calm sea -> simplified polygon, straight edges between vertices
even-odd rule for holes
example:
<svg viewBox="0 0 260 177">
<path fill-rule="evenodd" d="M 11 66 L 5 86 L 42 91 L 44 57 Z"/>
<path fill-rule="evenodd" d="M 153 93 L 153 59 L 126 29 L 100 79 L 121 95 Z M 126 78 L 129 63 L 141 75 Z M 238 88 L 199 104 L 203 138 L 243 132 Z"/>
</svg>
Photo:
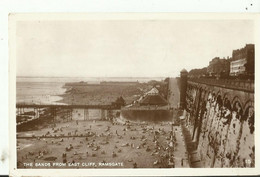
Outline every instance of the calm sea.
<svg viewBox="0 0 260 177">
<path fill-rule="evenodd" d="M 152 80 L 162 80 L 165 78 L 159 77 L 154 78 L 148 77 L 140 77 L 136 78 L 132 77 L 111 77 L 103 78 L 97 77 L 99 78 L 91 77 L 87 78 L 79 77 L 73 78 L 75 77 L 17 77 L 16 84 L 16 97 L 17 103 L 23 103 L 46 104 L 63 104 L 56 102 L 62 99 L 62 97 L 58 96 L 62 94 L 67 90 L 63 88 L 64 84 L 68 82 L 78 82 L 82 81 L 87 82 L 90 84 L 96 84 L 102 81 L 131 81 L 146 82 Z"/>
</svg>

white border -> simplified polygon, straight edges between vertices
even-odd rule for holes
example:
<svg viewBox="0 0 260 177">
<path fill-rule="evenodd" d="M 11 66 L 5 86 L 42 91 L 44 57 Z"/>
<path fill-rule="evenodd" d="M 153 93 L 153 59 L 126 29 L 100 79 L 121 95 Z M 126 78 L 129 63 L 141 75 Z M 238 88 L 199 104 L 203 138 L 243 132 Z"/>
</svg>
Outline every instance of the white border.
<svg viewBox="0 0 260 177">
<path fill-rule="evenodd" d="M 259 157 L 259 141 L 256 141 L 256 167 L 251 169 L 236 168 L 216 169 L 218 168 L 208 169 L 192 169 L 194 168 L 182 169 L 178 168 L 174 169 L 116 169 L 64 169 L 60 170 L 54 169 L 30 169 L 32 170 L 24 169 L 16 169 L 16 131 L 15 115 L 16 93 L 16 69 L 15 65 L 16 51 L 15 41 L 16 27 L 16 21 L 23 20 L 102 20 L 138 20 L 142 19 L 165 20 L 226 20 L 239 20 L 244 19 L 253 20 L 255 23 L 255 38 L 257 41 L 255 42 L 256 60 L 256 67 L 260 66 L 258 61 L 259 55 L 259 42 L 260 36 L 259 34 L 260 30 L 259 26 L 260 14 L 216 14 L 212 13 L 208 14 L 202 13 L 198 14 L 176 13 L 94 13 L 82 14 L 84 13 L 71 14 L 63 13 L 59 14 L 55 13 L 41 14 L 29 14 L 13 14 L 9 15 L 9 54 L 10 58 L 9 67 L 10 72 L 9 75 L 9 121 L 10 119 L 9 128 L 10 137 L 9 135 L 10 159 L 10 176 L 58 176 L 62 175 L 71 176 L 145 176 L 168 176 L 199 175 L 253 175 L 260 174 L 260 162 L 258 158 Z M 256 91 L 255 98 L 255 140 L 259 139 L 259 119 L 258 121 L 259 112 L 256 108 L 259 106 L 259 96 Z M 255 90 L 259 90 L 257 81 L 259 77 L 256 77 Z M 256 76 L 260 75 L 256 68 Z"/>
</svg>

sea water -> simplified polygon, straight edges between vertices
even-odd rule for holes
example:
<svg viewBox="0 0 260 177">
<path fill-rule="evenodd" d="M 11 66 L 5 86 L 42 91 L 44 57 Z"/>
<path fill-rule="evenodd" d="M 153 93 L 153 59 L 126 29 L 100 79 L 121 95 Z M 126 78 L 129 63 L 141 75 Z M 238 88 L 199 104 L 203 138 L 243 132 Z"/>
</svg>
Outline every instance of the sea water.
<svg viewBox="0 0 260 177">
<path fill-rule="evenodd" d="M 147 82 L 151 80 L 160 80 L 165 79 L 160 77 L 155 78 L 145 77 L 109 77 L 105 78 L 99 77 L 17 77 L 16 82 L 16 102 L 18 103 L 35 104 L 63 104 L 65 103 L 56 102 L 62 100 L 62 98 L 60 95 L 64 94 L 66 90 L 66 88 L 64 88 L 65 83 L 72 82 L 78 82 L 82 81 L 87 82 L 90 84 L 97 84 L 101 82 L 102 81 L 116 81 L 137 82 L 135 81 L 142 82 Z"/>
<path fill-rule="evenodd" d="M 58 95 L 64 94 L 66 90 L 63 86 L 66 83 L 58 82 L 17 82 L 16 85 L 16 101 L 17 103 L 36 104 L 62 104 L 57 102 L 58 101 L 62 99 L 62 97 Z"/>
</svg>

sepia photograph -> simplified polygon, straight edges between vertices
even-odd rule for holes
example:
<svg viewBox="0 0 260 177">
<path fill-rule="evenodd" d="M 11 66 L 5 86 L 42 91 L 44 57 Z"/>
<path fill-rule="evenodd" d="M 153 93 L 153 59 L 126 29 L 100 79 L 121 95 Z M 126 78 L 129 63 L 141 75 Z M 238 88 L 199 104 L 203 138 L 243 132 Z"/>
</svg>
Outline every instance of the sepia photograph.
<svg viewBox="0 0 260 177">
<path fill-rule="evenodd" d="M 184 170 L 193 168 L 256 169 L 255 98 L 255 89 L 256 25 L 256 15 L 208 15 L 187 15 L 167 14 L 161 15 L 145 14 L 87 14 L 11 14 L 9 18 L 10 54 L 10 76 L 10 86 L 13 90 L 10 96 L 11 115 L 10 138 L 12 149 L 11 170 L 40 169 L 69 169 L 73 170 L 92 169 L 157 169 Z"/>
</svg>

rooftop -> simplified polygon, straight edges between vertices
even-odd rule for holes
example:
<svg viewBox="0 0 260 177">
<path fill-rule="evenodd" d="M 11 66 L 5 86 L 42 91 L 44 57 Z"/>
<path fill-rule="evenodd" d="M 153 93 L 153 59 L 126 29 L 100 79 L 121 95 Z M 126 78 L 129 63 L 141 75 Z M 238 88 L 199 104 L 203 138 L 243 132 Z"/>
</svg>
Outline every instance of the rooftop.
<svg viewBox="0 0 260 177">
<path fill-rule="evenodd" d="M 158 95 L 146 95 L 140 102 L 140 104 L 145 105 L 166 105 L 168 104 L 167 100 L 164 99 L 161 95 L 157 94 Z"/>
</svg>

